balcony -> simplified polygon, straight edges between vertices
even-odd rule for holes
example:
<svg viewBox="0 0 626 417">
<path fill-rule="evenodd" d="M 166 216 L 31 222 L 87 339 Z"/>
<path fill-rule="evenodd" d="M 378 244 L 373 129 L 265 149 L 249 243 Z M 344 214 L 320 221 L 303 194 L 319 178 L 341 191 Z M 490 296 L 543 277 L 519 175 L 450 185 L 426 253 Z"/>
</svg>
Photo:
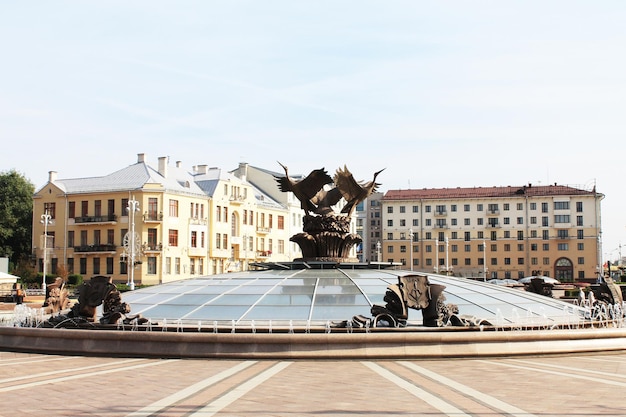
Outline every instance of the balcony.
<svg viewBox="0 0 626 417">
<path fill-rule="evenodd" d="M 500 214 L 500 210 L 498 209 L 488 209 L 486 213 L 487 213 L 488 216 L 496 216 Z"/>
<path fill-rule="evenodd" d="M 443 217 L 447 216 L 447 210 L 437 210 L 434 212 L 434 216 L 437 217 Z"/>
<path fill-rule="evenodd" d="M 258 226 L 256 229 L 256 232 L 260 234 L 267 234 L 271 233 L 271 228 L 266 227 L 262 227 Z"/>
<path fill-rule="evenodd" d="M 448 229 L 449 227 L 450 226 L 446 223 L 438 223 L 434 224 L 433 228 L 438 229 Z"/>
<path fill-rule="evenodd" d="M 144 253 L 149 252 L 161 252 L 162 250 L 162 244 L 158 243 L 160 244 L 144 244 L 142 247 L 142 249 Z"/>
<path fill-rule="evenodd" d="M 114 214 L 103 216 L 85 216 L 75 217 L 74 220 L 75 224 L 115 224 L 117 221 L 117 216 Z"/>
<path fill-rule="evenodd" d="M 163 214 L 162 212 L 156 213 L 158 212 L 145 212 L 143 215 L 143 220 L 145 223 L 152 222 L 159 222 L 163 221 Z"/>
<path fill-rule="evenodd" d="M 257 258 L 266 258 L 272 255 L 272 251 L 257 251 L 256 254 Z"/>
<path fill-rule="evenodd" d="M 230 195 L 229 201 L 231 204 L 235 204 L 237 205 L 241 204 L 245 202 L 245 197 L 241 195 L 233 196 L 235 195 L 231 196 Z"/>
<path fill-rule="evenodd" d="M 77 253 L 95 253 L 110 252 L 115 253 L 118 246 L 111 244 L 99 244 L 97 245 L 91 245 L 75 246 L 73 250 Z"/>
<path fill-rule="evenodd" d="M 498 223 L 489 223 L 485 226 L 488 228 L 501 228 L 501 225 Z"/>
</svg>

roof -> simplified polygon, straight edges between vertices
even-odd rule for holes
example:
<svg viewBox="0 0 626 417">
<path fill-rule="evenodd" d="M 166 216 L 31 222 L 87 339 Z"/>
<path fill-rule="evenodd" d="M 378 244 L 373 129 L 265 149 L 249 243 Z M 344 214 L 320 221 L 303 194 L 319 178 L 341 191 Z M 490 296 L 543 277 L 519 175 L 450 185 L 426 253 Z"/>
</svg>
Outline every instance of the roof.
<svg viewBox="0 0 626 417">
<path fill-rule="evenodd" d="M 384 195 L 383 200 L 390 200 L 449 199 L 472 198 L 499 198 L 527 196 L 529 197 L 546 196 L 598 195 L 601 199 L 604 196 L 595 191 L 595 187 L 591 191 L 564 185 L 534 186 L 530 184 L 522 186 L 503 186 L 463 188 L 459 187 L 455 188 L 410 189 L 402 190 L 388 190 Z"/>
</svg>

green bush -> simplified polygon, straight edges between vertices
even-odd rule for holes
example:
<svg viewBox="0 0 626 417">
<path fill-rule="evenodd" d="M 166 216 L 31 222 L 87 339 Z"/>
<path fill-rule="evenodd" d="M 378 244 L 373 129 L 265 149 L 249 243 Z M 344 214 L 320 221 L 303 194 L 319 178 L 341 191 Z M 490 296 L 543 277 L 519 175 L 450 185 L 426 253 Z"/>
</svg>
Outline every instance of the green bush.
<svg viewBox="0 0 626 417">
<path fill-rule="evenodd" d="M 83 283 L 83 279 L 82 275 L 78 274 L 72 274 L 68 276 L 67 283 L 72 286 L 78 286 L 82 284 Z"/>
</svg>

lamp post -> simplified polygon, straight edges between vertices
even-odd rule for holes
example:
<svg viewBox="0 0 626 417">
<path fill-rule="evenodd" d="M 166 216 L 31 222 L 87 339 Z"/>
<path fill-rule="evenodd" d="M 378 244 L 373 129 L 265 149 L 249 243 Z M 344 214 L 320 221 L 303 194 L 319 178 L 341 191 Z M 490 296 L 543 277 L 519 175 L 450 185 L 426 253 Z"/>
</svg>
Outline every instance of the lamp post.
<svg viewBox="0 0 626 417">
<path fill-rule="evenodd" d="M 446 253 L 446 275 L 450 276 L 449 269 L 449 240 L 447 236 L 445 237 Z"/>
<path fill-rule="evenodd" d="M 128 207 L 130 219 L 130 230 L 125 237 L 124 242 L 125 249 L 128 255 L 129 263 L 130 261 L 129 278 L 127 284 L 132 292 L 135 288 L 134 278 L 135 258 L 140 250 L 140 241 L 135 232 L 135 217 L 134 219 L 135 212 L 139 210 L 139 202 L 133 199 L 128 201 Z"/>
<path fill-rule="evenodd" d="M 51 216 L 47 211 L 41 215 L 41 223 L 44 224 L 44 232 L 43 255 L 43 270 L 42 289 L 45 297 L 46 291 L 46 279 L 47 267 L 46 269 L 47 263 L 47 242 L 48 234 L 47 236 L 48 225 L 51 221 Z"/>
<path fill-rule="evenodd" d="M 485 282 L 487 277 L 487 273 L 486 254 L 486 243 L 484 239 L 483 241 L 483 263 L 484 270 L 483 272 L 484 276 L 484 280 Z"/>
<path fill-rule="evenodd" d="M 380 262 L 380 254 L 381 244 L 379 239 L 376 244 L 377 254 L 377 262 Z"/>
<path fill-rule="evenodd" d="M 243 237 L 244 255 L 243 271 L 247 270 L 247 250 L 248 246 L 247 242 L 248 238 L 246 234 L 244 234 Z"/>
<path fill-rule="evenodd" d="M 410 228 L 409 233 L 409 239 L 410 263 L 410 270 L 413 271 L 413 245 L 412 247 L 413 239 L 413 230 L 414 229 Z"/>
<path fill-rule="evenodd" d="M 435 262 L 435 269 L 434 267 L 435 273 L 439 273 L 439 268 L 438 251 L 439 242 L 438 237 L 435 242 L 436 253 Z"/>
</svg>

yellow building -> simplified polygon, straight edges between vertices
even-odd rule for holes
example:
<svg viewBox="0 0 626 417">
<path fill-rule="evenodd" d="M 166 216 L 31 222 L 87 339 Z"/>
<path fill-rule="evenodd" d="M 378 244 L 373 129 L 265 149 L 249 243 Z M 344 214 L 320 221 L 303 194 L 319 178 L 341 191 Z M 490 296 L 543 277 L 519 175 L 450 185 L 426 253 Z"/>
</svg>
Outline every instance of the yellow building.
<svg viewBox="0 0 626 417">
<path fill-rule="evenodd" d="M 112 276 L 114 282 L 150 285 L 202 275 L 241 270 L 254 261 L 288 261 L 285 248 L 288 237 L 284 226 L 286 209 L 244 180 L 203 165 L 194 167 L 192 172 L 183 169 L 180 162 L 171 167 L 166 157 L 159 158 L 156 170 L 147 163 L 144 154 L 139 154 L 135 164 L 102 177 L 67 179 L 59 179 L 56 172 L 51 171 L 48 182 L 35 193 L 33 208 L 33 252 L 38 261 L 38 270 L 54 276 L 61 266 L 70 273 L 78 273 L 87 278 L 96 275 Z"/>
<path fill-rule="evenodd" d="M 457 276 L 488 278 L 518 278 L 534 275 L 552 276 L 564 282 L 591 281 L 597 278 L 601 262 L 601 216 L 600 203 L 604 196 L 594 190 L 585 190 L 555 184 L 547 186 L 498 187 L 390 190 L 385 193 L 382 203 L 381 260 L 402 263 L 417 271 L 447 273 Z"/>
</svg>

